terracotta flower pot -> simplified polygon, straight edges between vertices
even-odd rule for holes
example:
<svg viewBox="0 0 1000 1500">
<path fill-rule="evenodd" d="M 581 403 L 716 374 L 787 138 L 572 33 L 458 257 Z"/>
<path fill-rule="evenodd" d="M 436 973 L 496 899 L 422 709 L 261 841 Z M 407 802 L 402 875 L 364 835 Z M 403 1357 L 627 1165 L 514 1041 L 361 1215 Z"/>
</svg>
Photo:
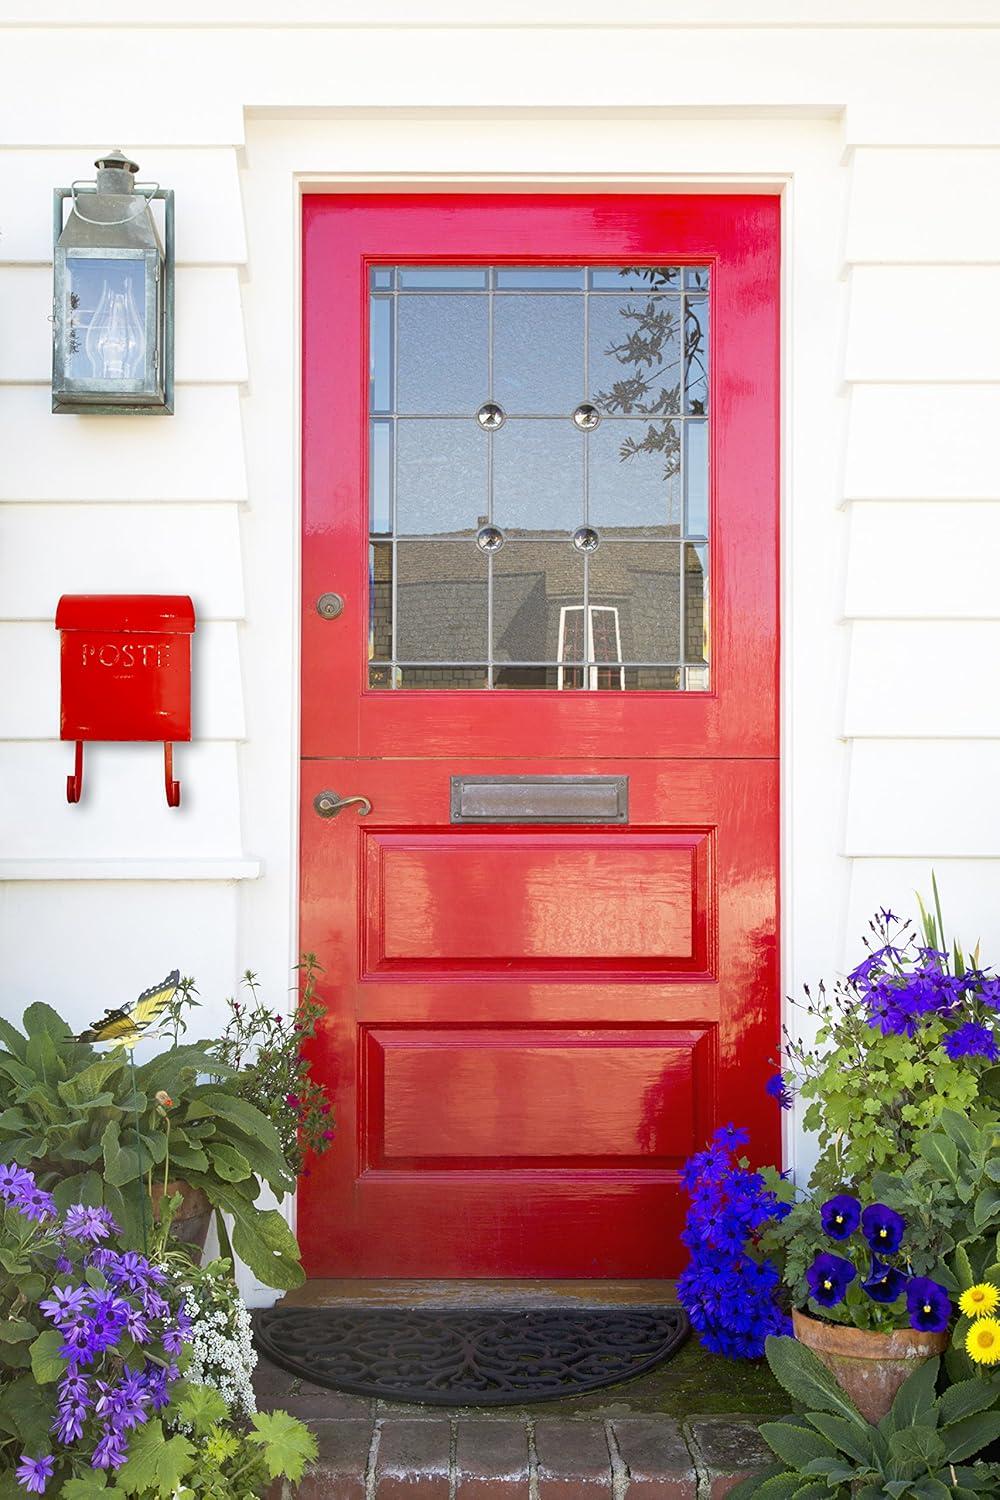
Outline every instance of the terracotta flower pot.
<svg viewBox="0 0 1000 1500">
<path fill-rule="evenodd" d="M 926 1333 L 908 1329 L 879 1333 L 821 1321 L 794 1309 L 792 1318 L 795 1337 L 814 1352 L 867 1421 L 875 1425 L 888 1412 L 899 1388 L 918 1363 L 945 1352 L 949 1341 L 949 1333 Z"/>
<path fill-rule="evenodd" d="M 204 1191 L 183 1180 L 171 1180 L 167 1186 L 169 1195 L 180 1193 L 183 1200 L 171 1222 L 171 1232 L 175 1239 L 204 1251 L 212 1212 L 211 1205 Z M 160 1206 L 164 1191 L 162 1184 L 153 1184 L 151 1194 L 154 1219 L 158 1219 Z"/>
</svg>

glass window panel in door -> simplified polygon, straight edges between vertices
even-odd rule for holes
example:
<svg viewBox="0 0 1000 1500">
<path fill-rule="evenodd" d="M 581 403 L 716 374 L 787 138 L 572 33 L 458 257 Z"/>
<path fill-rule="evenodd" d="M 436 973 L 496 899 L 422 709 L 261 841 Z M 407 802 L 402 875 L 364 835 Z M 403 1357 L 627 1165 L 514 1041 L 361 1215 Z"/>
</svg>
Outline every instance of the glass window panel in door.
<svg viewBox="0 0 1000 1500">
<path fill-rule="evenodd" d="M 557 296 L 542 292 L 535 294 L 497 294 L 493 300 L 493 397 L 507 414 L 569 415 L 584 397 L 584 296 L 570 293 Z"/>
<path fill-rule="evenodd" d="M 599 294 L 590 295 L 588 341 L 590 399 L 606 414 L 618 416 L 658 415 L 680 411 L 682 299 L 678 296 L 635 294 L 624 296 Z"/>
<path fill-rule="evenodd" d="M 396 412 L 406 414 L 472 414 L 487 396 L 489 379 L 488 342 L 488 302 L 486 296 L 440 295 L 396 295 Z"/>
<path fill-rule="evenodd" d="M 708 297 L 706 268 L 527 266 L 377 268 L 373 274 L 371 356 L 369 681 L 373 687 L 676 691 L 708 689 Z"/>
<path fill-rule="evenodd" d="M 504 530 L 516 533 L 551 531 L 571 532 L 584 518 L 584 449 L 586 438 L 569 419 L 556 420 L 542 419 L 510 419 L 492 438 L 493 521 Z"/>
<path fill-rule="evenodd" d="M 603 533 L 618 536 L 679 536 L 682 516 L 681 465 L 681 425 L 674 421 L 624 420 L 603 422 L 586 436 L 588 447 L 588 521 Z"/>
<path fill-rule="evenodd" d="M 493 657 L 497 662 L 556 663 L 560 661 L 560 611 L 567 606 L 581 606 L 584 598 L 584 557 L 567 541 L 509 541 L 492 559 L 493 579 Z"/>
</svg>

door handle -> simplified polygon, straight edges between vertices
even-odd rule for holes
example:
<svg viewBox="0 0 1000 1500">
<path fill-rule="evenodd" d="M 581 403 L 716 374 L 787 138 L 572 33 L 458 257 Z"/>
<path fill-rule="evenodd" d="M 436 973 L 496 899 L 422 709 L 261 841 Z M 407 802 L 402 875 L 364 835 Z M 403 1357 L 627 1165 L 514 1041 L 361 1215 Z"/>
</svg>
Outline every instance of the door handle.
<svg viewBox="0 0 1000 1500">
<path fill-rule="evenodd" d="M 368 797 L 360 796 L 341 797 L 335 791 L 327 790 L 319 793 L 314 799 L 313 805 L 316 812 L 320 817 L 329 818 L 336 816 L 343 808 L 355 804 L 359 806 L 359 816 L 368 816 L 372 810 L 372 805 Z"/>
</svg>

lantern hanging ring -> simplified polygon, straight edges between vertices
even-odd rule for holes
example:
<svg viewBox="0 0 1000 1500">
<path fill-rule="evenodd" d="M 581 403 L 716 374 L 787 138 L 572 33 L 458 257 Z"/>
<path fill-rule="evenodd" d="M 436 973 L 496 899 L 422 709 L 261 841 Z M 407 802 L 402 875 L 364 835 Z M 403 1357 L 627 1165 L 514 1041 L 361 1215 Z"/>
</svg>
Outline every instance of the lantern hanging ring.
<svg viewBox="0 0 1000 1500">
<path fill-rule="evenodd" d="M 144 210 L 148 211 L 149 204 L 159 191 L 160 182 L 142 183 L 134 183 L 132 191 L 141 195 L 141 201 L 135 204 L 136 211 L 122 218 L 95 220 L 81 211 L 79 204 L 79 190 L 82 186 L 94 190 L 95 186 L 89 179 L 76 179 L 70 186 L 72 209 L 81 220 L 99 227 L 123 225 L 137 220 Z"/>
</svg>

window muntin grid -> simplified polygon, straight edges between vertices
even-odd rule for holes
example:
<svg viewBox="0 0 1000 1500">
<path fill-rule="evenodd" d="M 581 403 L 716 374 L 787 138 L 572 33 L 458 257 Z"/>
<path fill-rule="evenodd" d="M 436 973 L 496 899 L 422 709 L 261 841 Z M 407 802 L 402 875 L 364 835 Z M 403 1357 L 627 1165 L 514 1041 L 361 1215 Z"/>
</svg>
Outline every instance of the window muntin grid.
<svg viewBox="0 0 1000 1500">
<path fill-rule="evenodd" d="M 546 688 L 586 690 L 707 690 L 709 683 L 708 533 L 709 277 L 708 267 L 378 267 L 370 269 L 369 602 L 369 685 L 374 688 Z"/>
</svg>

